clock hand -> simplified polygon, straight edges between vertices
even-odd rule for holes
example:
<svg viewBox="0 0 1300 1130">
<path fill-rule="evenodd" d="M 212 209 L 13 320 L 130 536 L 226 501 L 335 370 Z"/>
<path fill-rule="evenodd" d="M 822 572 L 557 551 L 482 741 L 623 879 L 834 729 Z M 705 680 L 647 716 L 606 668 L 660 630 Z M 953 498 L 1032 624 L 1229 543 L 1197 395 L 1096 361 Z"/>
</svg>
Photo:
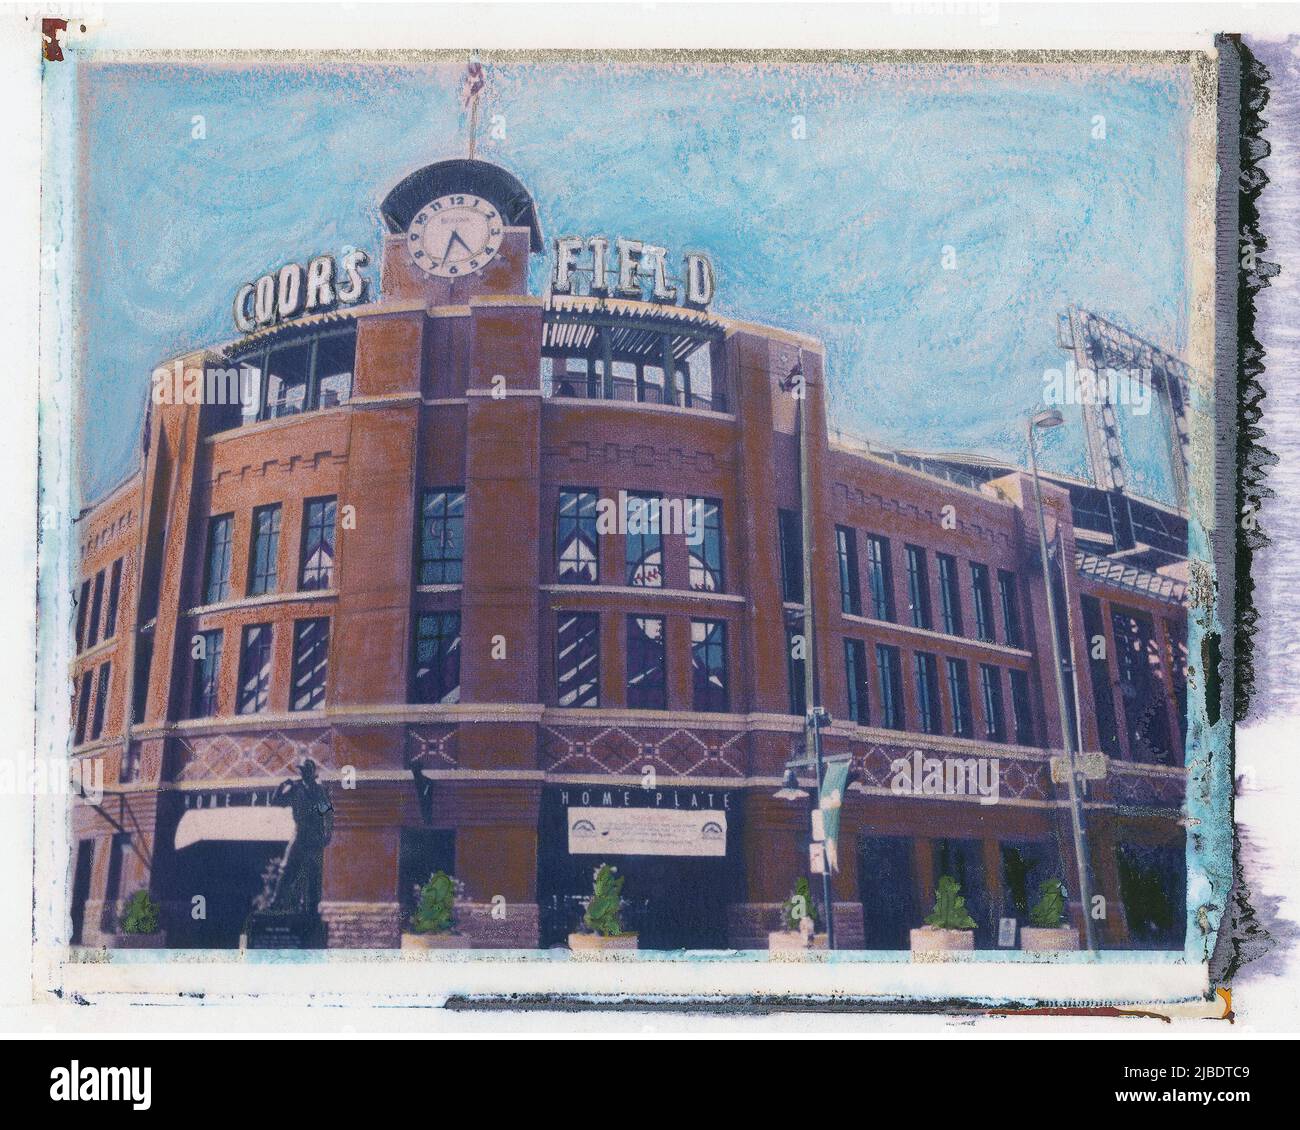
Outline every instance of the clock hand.
<svg viewBox="0 0 1300 1130">
<path fill-rule="evenodd" d="M 446 249 L 443 256 L 444 260 L 450 257 L 453 244 L 459 243 L 467 255 L 472 255 L 472 250 L 455 229 L 449 238 Z"/>
</svg>

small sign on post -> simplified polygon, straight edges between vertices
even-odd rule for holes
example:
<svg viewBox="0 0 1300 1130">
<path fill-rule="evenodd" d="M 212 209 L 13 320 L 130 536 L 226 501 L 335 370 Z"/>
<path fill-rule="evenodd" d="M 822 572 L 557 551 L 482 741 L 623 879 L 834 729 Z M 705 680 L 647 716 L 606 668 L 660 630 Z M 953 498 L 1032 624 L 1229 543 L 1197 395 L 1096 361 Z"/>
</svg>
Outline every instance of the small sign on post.
<svg viewBox="0 0 1300 1130">
<path fill-rule="evenodd" d="M 819 842 L 814 842 L 809 845 L 809 868 L 811 873 L 819 875 L 825 873 L 825 854 L 824 845 Z"/>
<path fill-rule="evenodd" d="M 1014 947 L 1016 943 L 1017 919 L 1007 917 L 999 918 L 998 946 L 1008 948 Z"/>
</svg>

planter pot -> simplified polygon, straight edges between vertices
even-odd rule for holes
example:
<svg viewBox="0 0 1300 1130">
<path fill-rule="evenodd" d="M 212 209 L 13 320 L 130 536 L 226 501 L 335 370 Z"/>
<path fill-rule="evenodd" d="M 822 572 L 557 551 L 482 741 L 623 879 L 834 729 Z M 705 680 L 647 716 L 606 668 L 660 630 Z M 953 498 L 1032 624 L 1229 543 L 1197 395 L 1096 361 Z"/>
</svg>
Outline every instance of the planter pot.
<svg viewBox="0 0 1300 1130">
<path fill-rule="evenodd" d="M 782 930 L 769 932 L 768 937 L 769 954 L 786 956 L 790 955 L 799 956 L 810 950 L 825 950 L 827 946 L 825 933 L 817 934 L 808 939 L 801 931 Z"/>
<path fill-rule="evenodd" d="M 591 954 L 604 952 L 633 951 L 638 950 L 638 935 L 634 933 L 626 933 L 609 937 L 593 934 L 571 933 L 568 937 L 570 951 L 577 953 Z"/>
<path fill-rule="evenodd" d="M 109 948 L 118 949 L 140 949 L 165 948 L 166 944 L 162 931 L 149 934 L 126 934 L 120 933 L 113 936 L 113 940 Z"/>
<path fill-rule="evenodd" d="M 928 926 L 910 930 L 910 944 L 913 961 L 941 961 L 958 959 L 958 954 L 974 951 L 974 932 L 970 930 L 944 929 Z"/>
<path fill-rule="evenodd" d="M 404 951 L 444 950 L 472 948 L 472 940 L 467 936 L 454 933 L 426 934 L 402 933 L 400 947 Z"/>
<path fill-rule="evenodd" d="M 1074 951 L 1080 948 L 1079 932 L 1072 927 L 1042 928 L 1026 926 L 1020 929 L 1020 949 L 1029 952 Z"/>
</svg>

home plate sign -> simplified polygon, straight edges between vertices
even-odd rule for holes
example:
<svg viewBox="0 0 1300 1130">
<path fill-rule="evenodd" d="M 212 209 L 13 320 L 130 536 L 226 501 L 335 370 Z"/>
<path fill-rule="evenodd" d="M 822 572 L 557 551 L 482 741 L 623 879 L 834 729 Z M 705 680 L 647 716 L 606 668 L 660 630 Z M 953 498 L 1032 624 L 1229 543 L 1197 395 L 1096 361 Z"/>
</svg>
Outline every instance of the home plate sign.
<svg viewBox="0 0 1300 1130">
<path fill-rule="evenodd" d="M 568 852 L 577 855 L 636 855 L 722 857 L 726 856 L 726 814 L 719 810 L 686 810 L 639 808 L 572 807 L 568 809 Z"/>
</svg>

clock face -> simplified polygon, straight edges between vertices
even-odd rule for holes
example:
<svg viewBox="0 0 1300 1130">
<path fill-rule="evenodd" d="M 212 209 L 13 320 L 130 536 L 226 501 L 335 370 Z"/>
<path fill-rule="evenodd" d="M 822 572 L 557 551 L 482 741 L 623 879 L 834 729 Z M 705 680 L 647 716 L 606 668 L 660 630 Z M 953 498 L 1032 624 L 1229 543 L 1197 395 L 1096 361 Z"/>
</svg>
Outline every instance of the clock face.
<svg viewBox="0 0 1300 1130">
<path fill-rule="evenodd" d="M 407 234 L 407 249 L 413 263 L 426 274 L 437 277 L 454 278 L 477 272 L 496 256 L 504 230 L 499 213 L 488 201 L 473 196 L 454 194 L 435 199 L 421 209 L 412 222 Z"/>
</svg>

